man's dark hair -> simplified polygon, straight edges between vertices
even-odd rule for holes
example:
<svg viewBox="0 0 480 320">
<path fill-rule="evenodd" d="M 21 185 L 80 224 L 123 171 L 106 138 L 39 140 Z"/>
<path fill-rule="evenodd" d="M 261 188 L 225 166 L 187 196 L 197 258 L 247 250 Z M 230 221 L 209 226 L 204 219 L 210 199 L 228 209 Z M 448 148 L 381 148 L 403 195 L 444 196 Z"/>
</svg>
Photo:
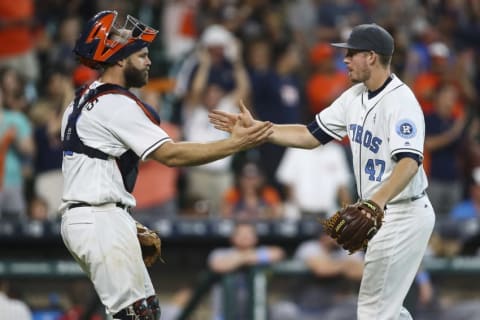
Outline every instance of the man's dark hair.
<svg viewBox="0 0 480 320">
<path fill-rule="evenodd" d="M 380 64 L 385 67 L 389 66 L 391 64 L 392 56 L 388 55 L 384 55 L 378 54 L 379 58 Z"/>
</svg>

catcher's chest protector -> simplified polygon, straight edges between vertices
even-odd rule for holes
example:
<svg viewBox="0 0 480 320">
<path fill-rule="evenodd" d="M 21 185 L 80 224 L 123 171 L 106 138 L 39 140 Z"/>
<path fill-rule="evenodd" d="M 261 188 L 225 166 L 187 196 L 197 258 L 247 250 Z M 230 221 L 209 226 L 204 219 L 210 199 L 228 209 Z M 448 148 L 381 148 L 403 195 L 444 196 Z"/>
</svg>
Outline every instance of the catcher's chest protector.
<svg viewBox="0 0 480 320">
<path fill-rule="evenodd" d="M 92 158 L 106 160 L 111 156 L 99 150 L 85 145 L 78 136 L 76 128 L 76 124 L 84 107 L 93 102 L 99 97 L 103 95 L 112 93 L 125 95 L 136 101 L 137 104 L 152 122 L 158 125 L 160 124 L 160 118 L 154 108 L 143 102 L 128 90 L 120 86 L 112 84 L 103 84 L 93 89 L 90 89 L 84 97 L 87 88 L 83 87 L 77 90 L 73 106 L 73 110 L 68 119 L 64 134 L 63 147 L 63 151 L 67 154 L 80 153 Z M 128 150 L 119 157 L 116 158 L 117 164 L 121 173 L 125 189 L 129 192 L 132 192 L 135 184 L 138 173 L 138 166 L 139 158 L 132 150 Z M 80 99 L 84 96 L 81 104 Z"/>
</svg>

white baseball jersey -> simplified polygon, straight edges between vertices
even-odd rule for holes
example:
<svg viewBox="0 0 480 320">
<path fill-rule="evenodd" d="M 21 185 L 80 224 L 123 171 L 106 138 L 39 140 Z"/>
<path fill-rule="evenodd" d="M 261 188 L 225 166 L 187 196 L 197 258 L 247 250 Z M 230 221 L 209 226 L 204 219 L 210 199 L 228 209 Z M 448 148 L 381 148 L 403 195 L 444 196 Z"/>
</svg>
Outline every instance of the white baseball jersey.
<svg viewBox="0 0 480 320">
<path fill-rule="evenodd" d="M 320 128 L 335 139 L 340 140 L 347 134 L 352 148 L 354 173 L 356 178 L 358 195 L 363 199 L 368 199 L 379 189 L 384 181 L 389 178 L 396 163 L 395 158 L 397 154 L 406 152 L 416 154 L 422 159 L 425 131 L 425 124 L 422 110 L 411 90 L 400 80 L 392 74 L 392 79 L 382 91 L 372 98 L 368 100 L 368 91 L 364 83 L 356 84 L 346 91 L 328 107 L 316 116 L 316 120 Z M 417 196 L 427 188 L 427 177 L 421 165 L 416 174 L 403 191 L 390 201 L 395 202 Z"/>
<path fill-rule="evenodd" d="M 74 153 L 70 155 L 64 154 L 62 170 L 64 177 L 64 184 L 63 201 L 60 210 L 64 210 L 70 202 L 83 202 L 93 204 L 120 203 L 130 206 L 135 206 L 135 199 L 125 188 L 115 157 L 118 157 L 128 150 L 132 150 L 143 160 L 153 151 L 167 141 L 171 140 L 167 133 L 151 121 L 133 99 L 122 94 L 113 93 L 100 96 L 92 103 L 85 106 L 78 119 L 76 126 L 78 135 L 84 144 L 108 154 L 112 157 L 106 160 L 91 158 L 84 154 Z M 62 141 L 69 116 L 73 109 L 73 102 L 65 111 L 62 122 Z M 90 89 L 103 84 L 97 81 L 91 84 Z"/>
</svg>

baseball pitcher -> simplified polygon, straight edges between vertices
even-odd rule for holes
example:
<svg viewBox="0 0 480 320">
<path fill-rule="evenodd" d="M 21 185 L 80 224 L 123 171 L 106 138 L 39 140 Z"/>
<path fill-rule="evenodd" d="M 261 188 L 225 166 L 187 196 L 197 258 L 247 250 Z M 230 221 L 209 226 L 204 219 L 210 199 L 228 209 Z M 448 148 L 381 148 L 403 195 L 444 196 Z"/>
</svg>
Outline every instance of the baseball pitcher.
<svg viewBox="0 0 480 320">
<path fill-rule="evenodd" d="M 319 113 L 309 125 L 274 125 L 269 141 L 284 146 L 313 149 L 334 139 L 339 140 L 348 135 L 352 149 L 354 171 L 359 199 L 357 203 L 347 206 L 323 223 L 326 232 L 350 252 L 366 249 L 365 266 L 358 299 L 358 320 L 384 320 L 413 319 L 402 305 L 405 297 L 413 281 L 427 246 L 435 221 L 434 212 L 426 194 L 427 180 L 422 164 L 425 129 L 423 113 L 412 91 L 390 69 L 391 58 L 394 51 L 394 40 L 386 30 L 375 24 L 362 24 L 353 29 L 346 43 L 335 43 L 331 45 L 347 49 L 344 61 L 348 70 L 348 75 L 354 85 L 338 97 L 330 106 Z M 231 114 L 215 111 L 210 114 L 211 122 L 219 129 L 231 132 L 236 117 Z M 254 120 L 246 108 L 242 105 L 241 116 L 243 126 L 251 126 L 260 121 Z"/>
</svg>

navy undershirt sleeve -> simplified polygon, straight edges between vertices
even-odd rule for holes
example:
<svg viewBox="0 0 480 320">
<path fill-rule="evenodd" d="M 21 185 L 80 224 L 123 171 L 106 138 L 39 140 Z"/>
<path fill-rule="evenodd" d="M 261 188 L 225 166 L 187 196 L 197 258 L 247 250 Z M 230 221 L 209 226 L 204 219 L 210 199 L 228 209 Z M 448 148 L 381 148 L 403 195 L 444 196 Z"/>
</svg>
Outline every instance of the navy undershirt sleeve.
<svg viewBox="0 0 480 320">
<path fill-rule="evenodd" d="M 400 152 L 402 153 L 398 153 L 393 156 L 393 160 L 394 160 L 397 162 L 401 160 L 403 158 L 409 157 L 415 160 L 419 166 L 422 164 L 422 160 L 421 158 L 418 154 L 407 152 Z"/>
<path fill-rule="evenodd" d="M 319 127 L 317 122 L 315 120 L 308 124 L 307 127 L 308 129 L 313 136 L 323 145 L 329 142 L 334 139 L 334 138 L 326 133 Z"/>
</svg>

